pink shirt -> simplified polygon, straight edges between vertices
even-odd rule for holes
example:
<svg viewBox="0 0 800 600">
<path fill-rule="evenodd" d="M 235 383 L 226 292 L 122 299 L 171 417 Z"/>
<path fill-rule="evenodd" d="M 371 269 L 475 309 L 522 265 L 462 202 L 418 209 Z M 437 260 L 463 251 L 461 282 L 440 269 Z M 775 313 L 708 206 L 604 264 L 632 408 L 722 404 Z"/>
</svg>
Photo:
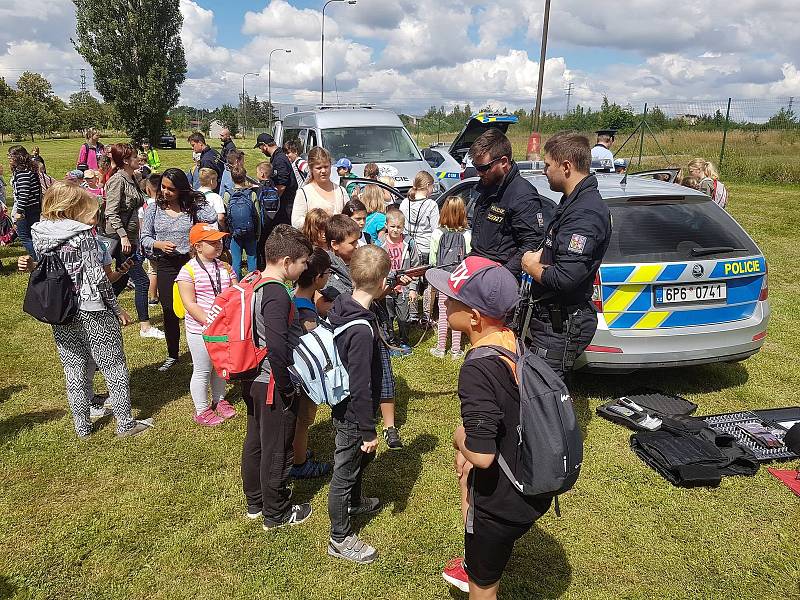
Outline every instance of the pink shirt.
<svg viewBox="0 0 800 600">
<path fill-rule="evenodd" d="M 205 311 L 209 311 L 217 295 L 215 287 L 219 281 L 219 294 L 232 286 L 234 280 L 231 269 L 226 263 L 216 260 L 212 263 L 203 263 L 208 273 L 204 271 L 197 258 L 193 258 L 183 266 L 176 278 L 176 281 L 185 281 L 194 283 L 196 303 Z M 201 334 L 204 324 L 197 321 L 186 311 L 185 324 L 187 333 Z"/>
</svg>

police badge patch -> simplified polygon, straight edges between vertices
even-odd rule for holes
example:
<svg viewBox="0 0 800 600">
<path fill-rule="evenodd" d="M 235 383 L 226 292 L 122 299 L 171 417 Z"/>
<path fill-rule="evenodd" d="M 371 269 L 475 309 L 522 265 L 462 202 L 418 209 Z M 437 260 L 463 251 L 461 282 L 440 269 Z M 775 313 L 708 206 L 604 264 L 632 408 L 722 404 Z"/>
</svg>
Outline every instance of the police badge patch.
<svg viewBox="0 0 800 600">
<path fill-rule="evenodd" d="M 578 254 L 582 254 L 584 250 L 587 241 L 587 237 L 582 235 L 576 234 L 572 234 L 569 245 L 567 251 L 573 253 Z"/>
</svg>

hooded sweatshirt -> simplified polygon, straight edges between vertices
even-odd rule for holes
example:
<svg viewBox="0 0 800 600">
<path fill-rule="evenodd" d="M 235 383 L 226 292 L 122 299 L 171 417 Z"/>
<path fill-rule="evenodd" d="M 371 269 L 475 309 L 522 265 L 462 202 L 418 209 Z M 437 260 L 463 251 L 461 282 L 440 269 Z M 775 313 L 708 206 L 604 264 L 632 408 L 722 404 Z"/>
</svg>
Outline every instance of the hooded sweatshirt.
<svg viewBox="0 0 800 600">
<path fill-rule="evenodd" d="M 356 302 L 349 293 L 337 296 L 328 315 L 328 321 L 336 328 L 357 319 L 365 319 L 372 325 L 370 330 L 364 325 L 355 325 L 337 337 L 335 341 L 338 353 L 349 376 L 350 392 L 349 398 L 332 407 L 332 412 L 334 417 L 357 425 L 363 441 L 367 442 L 376 439 L 376 424 L 375 417 L 380 400 L 382 370 L 376 319 L 375 315 Z"/>
<path fill-rule="evenodd" d="M 32 237 L 35 249 L 40 256 L 48 252 L 57 251 L 74 284 L 79 300 L 79 310 L 88 311 L 112 310 L 117 316 L 122 313 L 101 261 L 101 250 L 92 226 L 68 219 L 54 221 L 42 220 L 32 225 Z"/>
<path fill-rule="evenodd" d="M 353 290 L 353 285 L 349 269 L 346 263 L 332 251 L 328 250 L 328 254 L 331 260 L 330 275 L 328 283 L 326 287 L 330 288 L 334 288 L 343 294 L 351 294 Z"/>
</svg>

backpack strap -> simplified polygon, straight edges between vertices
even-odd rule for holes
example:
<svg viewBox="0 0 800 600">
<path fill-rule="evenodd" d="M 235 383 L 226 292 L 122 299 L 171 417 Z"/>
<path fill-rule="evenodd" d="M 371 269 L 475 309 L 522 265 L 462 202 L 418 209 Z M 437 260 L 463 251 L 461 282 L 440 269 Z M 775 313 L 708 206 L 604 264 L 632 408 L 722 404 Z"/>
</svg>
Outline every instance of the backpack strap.
<svg viewBox="0 0 800 600">
<path fill-rule="evenodd" d="M 348 329 L 356 325 L 360 324 L 368 326 L 372 331 L 372 326 L 368 320 L 364 319 L 356 319 L 352 321 L 334 329 L 333 336 L 335 338 Z"/>
</svg>

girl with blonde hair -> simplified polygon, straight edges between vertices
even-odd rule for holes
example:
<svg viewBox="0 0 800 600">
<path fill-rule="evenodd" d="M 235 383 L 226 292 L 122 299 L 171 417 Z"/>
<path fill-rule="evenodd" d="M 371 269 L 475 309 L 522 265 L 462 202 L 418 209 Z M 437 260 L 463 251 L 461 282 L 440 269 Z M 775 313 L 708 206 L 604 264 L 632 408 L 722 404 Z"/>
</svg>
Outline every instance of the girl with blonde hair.
<svg viewBox="0 0 800 600">
<path fill-rule="evenodd" d="M 435 183 L 432 175 L 426 171 L 420 171 L 414 178 L 413 184 L 408 193 L 408 197 L 401 202 L 400 209 L 405 218 L 404 234 L 413 240 L 422 264 L 428 264 L 430 259 L 431 244 L 432 234 L 439 225 L 439 211 L 437 202 L 431 198 Z M 426 286 L 423 295 L 423 316 L 419 317 L 416 301 L 410 307 L 410 317 L 412 321 L 417 319 L 423 324 L 427 324 L 431 313 L 431 288 Z M 419 285 L 424 286 L 424 279 Z"/>
<path fill-rule="evenodd" d="M 308 163 L 309 175 L 307 181 L 298 191 L 295 197 L 291 217 L 291 225 L 297 229 L 302 229 L 307 213 L 316 208 L 322 209 L 330 216 L 341 213 L 345 203 L 349 201 L 350 197 L 344 188 L 333 183 L 331 179 L 331 156 L 328 151 L 321 147 L 313 147 L 308 155 Z"/>
<path fill-rule="evenodd" d="M 385 213 L 386 207 L 383 190 L 378 185 L 367 185 L 360 195 L 360 199 L 367 209 L 367 216 L 364 230 L 373 240 L 377 240 L 386 227 L 386 217 Z"/>
<path fill-rule="evenodd" d="M 726 187 L 719 179 L 719 175 L 714 166 L 711 162 L 701 158 L 695 158 L 688 163 L 689 176 L 698 179 L 698 189 L 710 197 L 717 204 L 723 209 L 727 206 L 728 196 Z"/>
<path fill-rule="evenodd" d="M 52 326 L 56 346 L 64 368 L 67 398 L 72 413 L 77 436 L 87 438 L 92 432 L 90 407 L 93 396 L 92 381 L 96 365 L 104 376 L 109 392 L 109 398 L 116 421 L 118 437 L 127 437 L 146 431 L 151 425 L 147 422 L 134 420 L 131 411 L 128 371 L 120 326 L 131 323 L 131 317 L 120 307 L 102 264 L 100 248 L 94 231 L 99 209 L 96 198 L 80 187 L 63 182 L 55 182 L 46 193 L 43 201 L 42 219 L 32 227 L 34 244 L 39 254 L 54 253 L 58 255 L 73 283 L 78 303 L 78 311 L 69 323 Z"/>
</svg>

